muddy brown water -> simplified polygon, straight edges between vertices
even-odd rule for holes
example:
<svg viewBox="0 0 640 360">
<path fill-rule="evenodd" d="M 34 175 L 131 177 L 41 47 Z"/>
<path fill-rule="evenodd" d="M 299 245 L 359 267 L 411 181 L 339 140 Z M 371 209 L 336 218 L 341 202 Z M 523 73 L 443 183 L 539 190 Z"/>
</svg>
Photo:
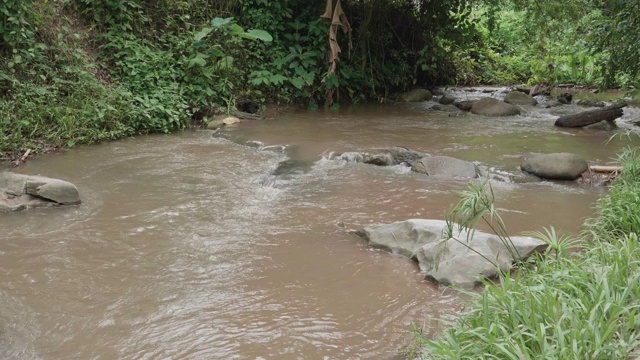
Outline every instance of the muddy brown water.
<svg viewBox="0 0 640 360">
<path fill-rule="evenodd" d="M 84 202 L 79 206 L 0 214 L 0 359 L 394 359 L 400 348 L 410 343 L 412 323 L 422 325 L 430 337 L 444 329 L 438 319 L 453 319 L 459 314 L 463 300 L 455 291 L 443 290 L 422 279 L 416 265 L 403 257 L 368 249 L 364 242 L 347 231 L 369 225 L 419 217 L 440 219 L 457 200 L 455 193 L 466 188 L 467 183 L 439 180 L 411 173 L 402 166 L 383 168 L 331 160 L 331 153 L 401 145 L 431 153 L 478 161 L 504 173 L 516 173 L 521 153 L 567 151 L 582 155 L 592 163 L 606 164 L 629 140 L 616 139 L 606 144 L 611 133 L 597 130 L 570 130 L 553 128 L 554 117 L 543 109 L 507 119 L 490 119 L 473 116 L 455 117 L 426 111 L 424 105 L 351 107 L 337 112 L 293 113 L 262 122 L 245 122 L 225 131 L 233 141 L 212 137 L 210 131 L 192 131 L 171 135 L 146 136 L 76 149 L 34 159 L 16 171 L 65 179 L 78 185 Z M 571 183 L 525 183 L 493 182 L 497 203 L 512 234 L 552 225 L 561 230 L 576 232 L 604 190 L 577 186 Z M 238 145 L 250 139 L 268 145 L 289 145 L 286 153 Z"/>
</svg>

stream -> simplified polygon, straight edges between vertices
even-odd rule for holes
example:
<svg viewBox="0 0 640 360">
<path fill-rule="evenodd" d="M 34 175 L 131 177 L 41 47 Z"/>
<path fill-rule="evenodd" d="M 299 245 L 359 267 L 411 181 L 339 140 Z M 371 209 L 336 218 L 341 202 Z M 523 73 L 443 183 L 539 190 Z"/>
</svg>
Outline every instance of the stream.
<svg viewBox="0 0 640 360">
<path fill-rule="evenodd" d="M 292 111 L 266 121 L 246 121 L 223 130 L 227 138 L 213 137 L 211 131 L 186 131 L 178 134 L 142 136 L 37 157 L 14 171 L 64 179 L 77 185 L 84 203 L 77 207 L 42 208 L 0 215 L 0 359 L 403 359 L 398 350 L 412 343 L 410 331 L 414 323 L 432 338 L 463 311 L 465 297 L 453 290 L 440 288 L 422 278 L 416 264 L 400 256 L 368 248 L 363 240 L 348 232 L 370 225 L 416 218 L 440 219 L 457 201 L 456 192 L 467 189 L 467 182 L 436 179 L 413 173 L 405 166 L 379 167 L 340 161 L 334 154 L 399 146 L 480 163 L 501 174 L 517 174 L 523 153 L 573 152 L 593 164 L 609 164 L 622 147 L 639 143 L 620 137 L 607 141 L 613 133 L 596 129 L 555 129 L 553 109 L 530 108 L 526 115 L 496 119 L 429 111 L 428 103 L 354 106 L 334 111 Z M 551 227 L 576 234 L 606 188 L 581 186 L 571 182 L 493 182 L 496 204 L 511 234 Z M 622 122 L 637 121 L 640 110 L 627 108 Z"/>
</svg>

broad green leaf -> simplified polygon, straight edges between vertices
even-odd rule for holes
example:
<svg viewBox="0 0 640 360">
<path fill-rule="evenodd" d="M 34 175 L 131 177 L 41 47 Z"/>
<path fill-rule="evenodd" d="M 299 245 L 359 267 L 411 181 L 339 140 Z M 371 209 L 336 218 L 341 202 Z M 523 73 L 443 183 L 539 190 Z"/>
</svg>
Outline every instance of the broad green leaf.
<svg viewBox="0 0 640 360">
<path fill-rule="evenodd" d="M 227 56 L 218 61 L 218 68 L 221 69 L 229 69 L 233 67 L 233 63 L 234 59 L 232 56 Z"/>
<path fill-rule="evenodd" d="M 213 54 L 214 55 L 220 57 L 225 56 L 225 53 L 219 48 L 221 47 L 216 47 L 211 50 Z"/>
<path fill-rule="evenodd" d="M 239 34 L 241 37 L 253 40 L 261 40 L 266 42 L 270 42 L 274 39 L 273 38 L 269 33 L 263 30 L 252 29 L 245 33 Z"/>
<path fill-rule="evenodd" d="M 194 40 L 196 41 L 200 41 L 210 33 L 212 32 L 213 28 L 208 27 L 203 29 L 194 35 Z"/>
<path fill-rule="evenodd" d="M 231 32 L 235 35 L 241 35 L 241 36 L 246 33 L 245 32 L 243 28 L 239 25 L 235 23 L 234 22 L 231 26 Z"/>
<path fill-rule="evenodd" d="M 295 77 L 297 78 L 291 78 L 290 80 L 291 84 L 295 86 L 296 88 L 301 89 L 305 86 L 305 81 L 304 79 L 300 77 Z"/>
<path fill-rule="evenodd" d="M 190 68 L 194 66 L 195 65 L 200 65 L 198 66 L 203 67 L 206 65 L 206 61 L 207 55 L 201 53 L 197 53 L 196 57 L 195 57 L 189 61 L 188 68 Z"/>
<path fill-rule="evenodd" d="M 211 20 L 211 25 L 216 28 L 229 24 L 233 19 L 232 17 L 228 18 L 221 18 L 217 17 Z"/>
</svg>

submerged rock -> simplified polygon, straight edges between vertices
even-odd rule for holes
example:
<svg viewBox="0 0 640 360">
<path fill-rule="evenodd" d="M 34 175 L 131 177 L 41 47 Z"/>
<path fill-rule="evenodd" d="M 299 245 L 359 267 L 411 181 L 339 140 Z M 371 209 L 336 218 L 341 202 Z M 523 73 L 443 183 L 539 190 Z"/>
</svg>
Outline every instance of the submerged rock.
<svg viewBox="0 0 640 360">
<path fill-rule="evenodd" d="M 418 160 L 429 155 L 421 152 L 398 146 L 387 149 L 383 149 L 376 153 L 358 152 L 348 152 L 338 155 L 340 159 L 350 162 L 358 162 L 381 166 L 388 166 L 397 165 L 405 163 L 411 166 Z"/>
<path fill-rule="evenodd" d="M 545 179 L 558 180 L 574 180 L 581 176 L 581 174 L 588 170 L 588 163 L 583 159 L 577 155 L 568 153 L 551 153 L 549 154 L 533 155 L 524 160 L 520 167 L 524 171 Z"/>
<path fill-rule="evenodd" d="M 473 106 L 478 100 L 465 100 L 467 101 L 463 101 L 455 103 L 454 102 L 454 106 L 463 111 L 470 111 Z"/>
<path fill-rule="evenodd" d="M 544 107 L 547 108 L 557 107 L 563 105 L 562 103 L 561 103 L 557 100 L 549 100 L 544 103 Z"/>
<path fill-rule="evenodd" d="M 406 102 L 419 102 L 428 101 L 432 99 L 432 94 L 429 90 L 423 89 L 414 89 L 399 96 L 399 101 Z"/>
<path fill-rule="evenodd" d="M 370 246 L 382 249 L 403 255 L 419 263 L 420 268 L 427 278 L 443 285 L 452 285 L 462 287 L 469 287 L 479 284 L 483 278 L 491 278 L 496 276 L 499 271 L 507 271 L 511 269 L 514 262 L 526 258 L 535 252 L 544 251 L 547 245 L 542 241 L 529 237 L 515 236 L 505 243 L 498 236 L 476 231 L 469 237 L 466 232 L 460 233 L 455 228 L 452 239 L 446 236 L 447 222 L 439 220 L 413 219 L 389 224 L 367 227 L 356 233 L 367 240 Z"/>
<path fill-rule="evenodd" d="M 538 102 L 532 97 L 522 92 L 516 91 L 508 92 L 504 98 L 504 102 L 509 104 L 516 105 L 536 105 Z"/>
<path fill-rule="evenodd" d="M 453 95 L 449 94 L 445 94 L 438 100 L 439 104 L 446 105 L 450 105 L 454 103 L 455 102 L 455 98 Z"/>
<path fill-rule="evenodd" d="M 405 163 L 411 165 L 420 159 L 424 157 L 430 155 L 421 152 L 404 147 L 397 146 L 387 149 L 387 152 L 392 156 L 394 160 L 394 164 L 398 164 Z"/>
<path fill-rule="evenodd" d="M 479 115 L 488 116 L 509 116 L 516 115 L 520 114 L 520 110 L 515 106 L 498 100 L 494 98 L 483 98 L 475 102 L 472 106 L 470 111 L 475 114 Z"/>
<path fill-rule="evenodd" d="M 41 176 L 26 175 L 5 171 L 0 173 L 0 209 L 9 210 L 21 210 L 27 208 L 60 205 L 75 205 L 81 203 L 78 191 L 75 185 L 65 181 Z"/>
<path fill-rule="evenodd" d="M 603 101 L 584 99 L 580 99 L 576 101 L 576 103 L 577 105 L 589 107 L 605 107 L 606 105 Z"/>
<path fill-rule="evenodd" d="M 453 105 L 451 105 L 435 104 L 431 109 L 439 111 L 452 112 L 457 112 L 461 111 L 460 109 Z"/>
<path fill-rule="evenodd" d="M 473 163 L 458 159 L 446 156 L 433 156 L 421 158 L 411 167 L 414 172 L 425 174 L 432 176 L 455 178 L 478 178 L 478 172 L 476 167 Z"/>
</svg>

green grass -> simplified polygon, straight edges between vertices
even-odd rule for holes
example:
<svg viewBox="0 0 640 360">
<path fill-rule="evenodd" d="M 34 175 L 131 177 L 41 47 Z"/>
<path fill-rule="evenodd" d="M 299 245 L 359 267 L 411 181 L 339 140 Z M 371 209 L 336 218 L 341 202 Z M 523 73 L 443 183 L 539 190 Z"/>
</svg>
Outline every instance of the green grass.
<svg viewBox="0 0 640 360">
<path fill-rule="evenodd" d="M 583 251 L 572 254 L 559 244 L 563 242 L 553 230 L 538 235 L 555 246 L 555 250 L 529 260 L 527 264 L 520 264 L 517 276 L 508 273 L 502 274 L 496 284 L 488 284 L 482 293 L 473 293 L 466 314 L 435 340 L 425 338 L 419 331 L 414 332 L 423 358 L 436 359 L 627 359 L 632 351 L 640 345 L 640 248 L 638 236 L 640 229 L 640 162 L 637 149 L 627 149 L 620 158 L 624 170 L 612 186 L 610 194 L 598 201 L 598 216 L 584 225 L 586 229 L 579 240 Z"/>
</svg>

